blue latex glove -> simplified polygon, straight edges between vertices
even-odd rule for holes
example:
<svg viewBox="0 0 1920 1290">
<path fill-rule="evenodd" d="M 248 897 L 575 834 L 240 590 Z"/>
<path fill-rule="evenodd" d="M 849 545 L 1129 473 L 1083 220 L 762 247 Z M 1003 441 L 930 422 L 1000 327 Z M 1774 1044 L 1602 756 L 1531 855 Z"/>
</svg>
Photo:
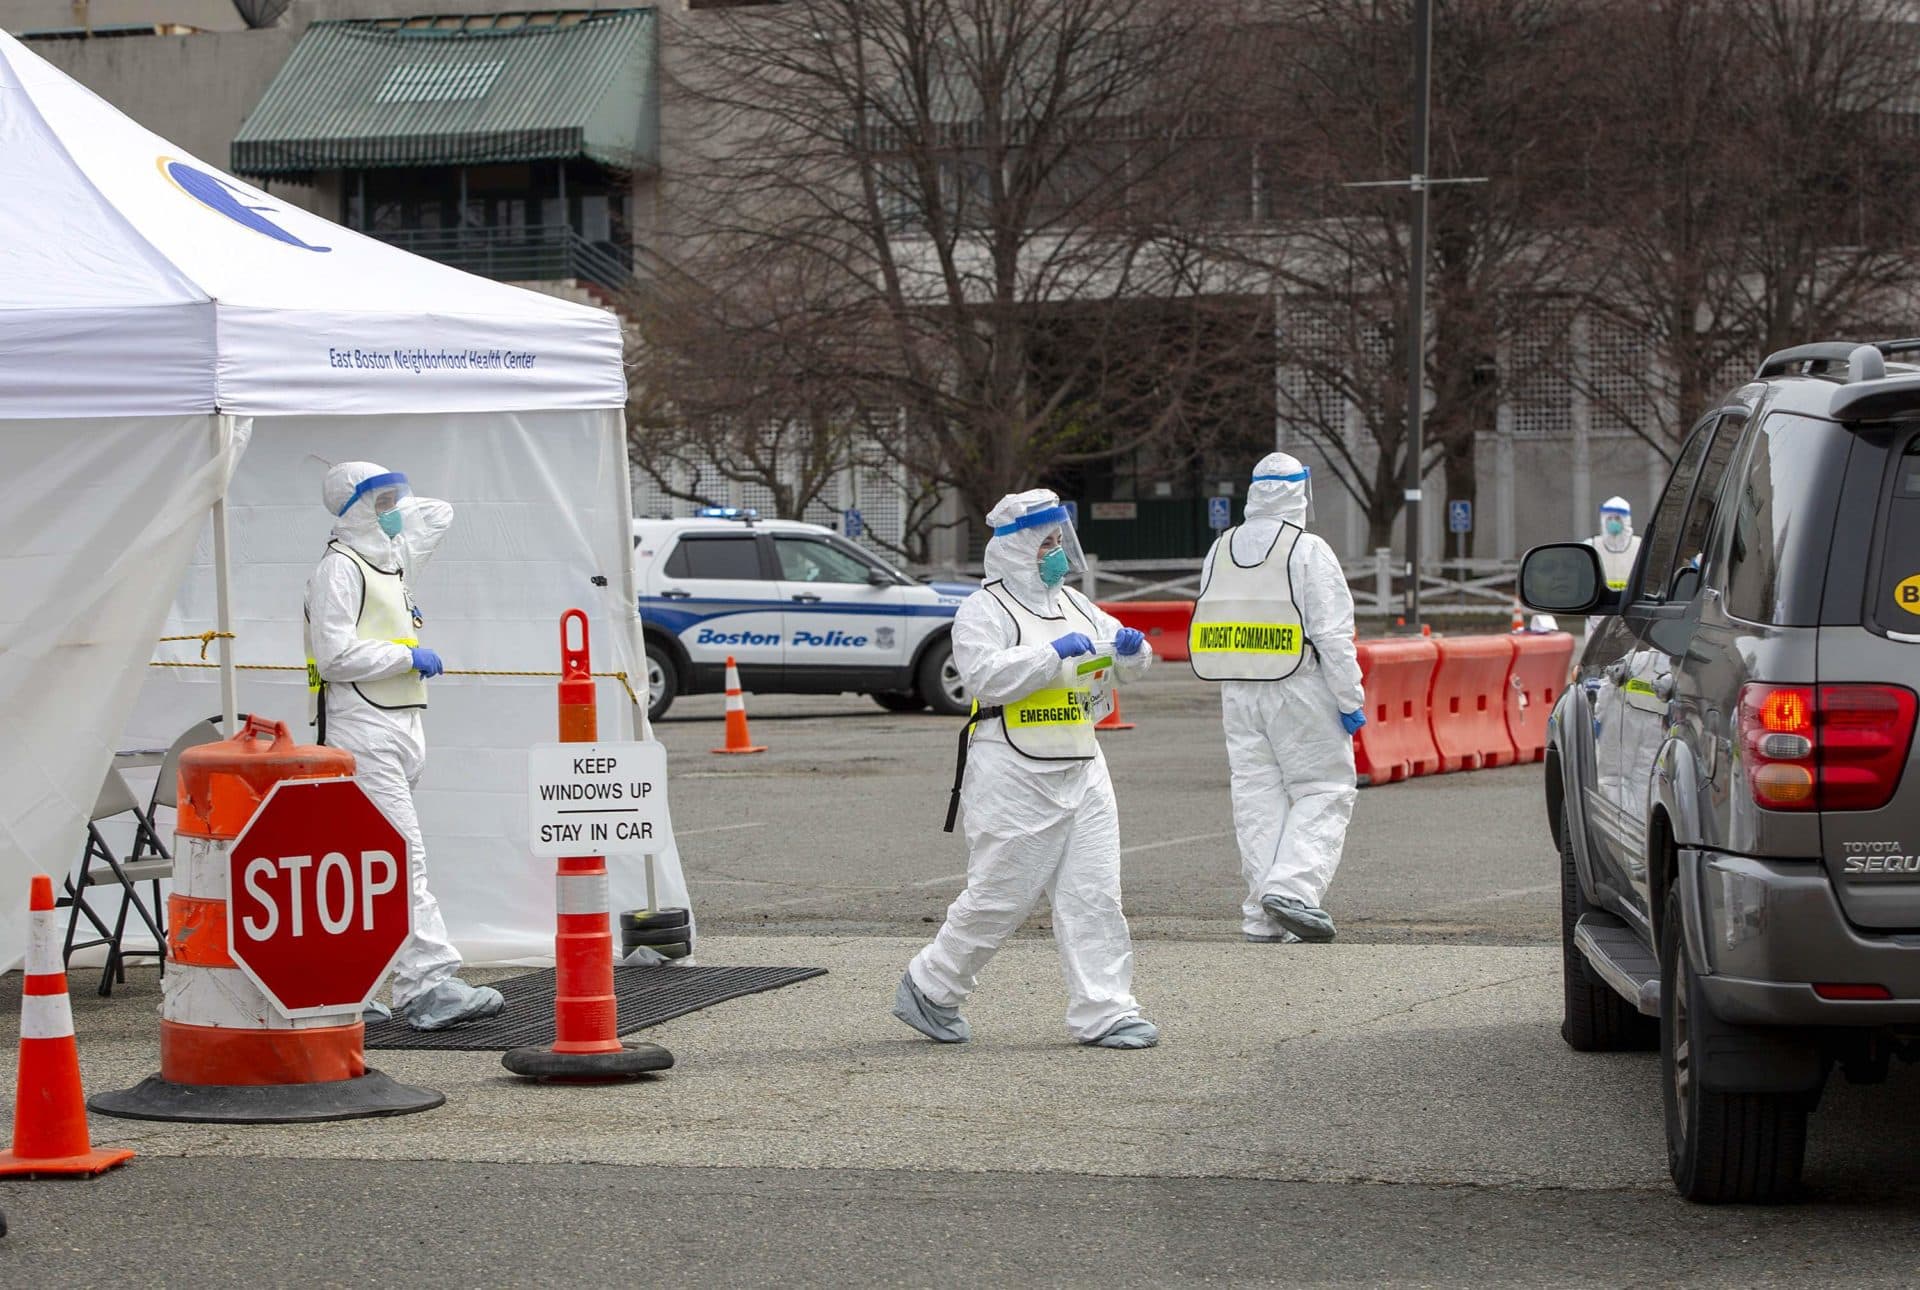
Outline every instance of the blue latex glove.
<svg viewBox="0 0 1920 1290">
<path fill-rule="evenodd" d="M 1064 660 L 1077 655 L 1090 654 L 1094 652 L 1093 642 L 1083 633 L 1074 632 L 1063 635 L 1051 642 L 1051 646 L 1059 657 Z"/>
<path fill-rule="evenodd" d="M 439 655 L 429 647 L 411 647 L 413 667 L 424 678 L 431 678 L 444 672 L 444 665 Z"/>
<path fill-rule="evenodd" d="M 1340 720 L 1345 731 L 1350 737 L 1356 735 L 1359 730 L 1367 724 L 1367 719 L 1363 710 L 1356 711 L 1342 714 Z"/>
<path fill-rule="evenodd" d="M 1121 656 L 1132 656 L 1138 653 L 1145 639 L 1144 633 L 1136 629 L 1122 626 L 1115 634 L 1115 650 Z"/>
</svg>

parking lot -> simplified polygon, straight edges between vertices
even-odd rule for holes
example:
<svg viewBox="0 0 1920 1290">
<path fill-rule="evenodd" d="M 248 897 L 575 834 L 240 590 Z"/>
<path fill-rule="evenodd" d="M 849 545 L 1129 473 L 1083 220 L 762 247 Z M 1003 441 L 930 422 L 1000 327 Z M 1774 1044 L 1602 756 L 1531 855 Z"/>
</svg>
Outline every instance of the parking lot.
<svg viewBox="0 0 1920 1290">
<path fill-rule="evenodd" d="M 721 1005 L 644 1033 L 677 1053 L 675 1071 L 638 1087 L 528 1088 L 509 1082 L 491 1053 L 379 1052 L 382 1070 L 447 1092 L 445 1109 L 395 1120 L 303 1127 L 214 1128 L 93 1119 L 94 1139 L 135 1146 L 141 1158 L 94 1184 L 0 1184 L 15 1233 L 0 1248 L 0 1268 L 82 1284 L 234 1279 L 256 1258 L 319 1256 L 315 1280 L 519 1285 L 611 1276 L 719 1284 L 755 1280 L 1148 1284 L 1187 1279 L 1468 1283 L 1910 1283 L 1920 1267 L 1912 1207 L 1920 1197 L 1920 1074 L 1901 1068 L 1878 1090 L 1834 1084 L 1812 1126 L 1806 1203 L 1785 1211 L 1688 1207 L 1667 1186 L 1655 1057 L 1575 1055 L 1559 1039 L 1557 888 L 1534 766 L 1441 777 L 1364 791 L 1329 907 L 1342 930 L 1329 947 L 1247 945 L 1238 935 L 1238 885 L 1215 691 L 1169 666 L 1124 697 L 1135 730 L 1103 735 L 1121 805 L 1126 904 L 1138 944 L 1136 993 L 1165 1036 L 1158 1050 L 1121 1054 L 1072 1046 L 1044 910 L 993 964 L 969 1010 L 976 1039 L 956 1049 L 925 1043 L 888 1015 L 894 981 L 961 885 L 964 845 L 939 831 L 952 769 L 954 721 L 883 713 L 863 698 L 749 698 L 759 757 L 717 758 L 720 699 L 686 699 L 657 730 L 671 752 L 674 821 L 702 929 L 700 962 L 818 964 L 827 977 Z M 89 1091 L 128 1085 L 155 1068 L 157 981 L 141 972 L 111 999 L 73 998 Z M 5 1078 L 10 1080 L 16 976 L 7 979 Z M 607 1234 L 588 1249 L 568 1237 L 585 1223 Z"/>
</svg>

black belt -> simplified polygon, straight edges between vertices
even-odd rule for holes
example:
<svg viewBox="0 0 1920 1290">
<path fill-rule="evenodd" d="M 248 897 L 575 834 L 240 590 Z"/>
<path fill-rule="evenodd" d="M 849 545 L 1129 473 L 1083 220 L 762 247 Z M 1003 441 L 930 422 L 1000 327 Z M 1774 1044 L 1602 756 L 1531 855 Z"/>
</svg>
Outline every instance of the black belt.
<svg viewBox="0 0 1920 1290">
<path fill-rule="evenodd" d="M 1002 706 L 978 709 L 969 717 L 960 730 L 957 749 L 955 773 L 943 832 L 949 833 L 953 831 L 960 804 L 960 797 L 973 729 L 982 721 L 1001 718 L 1005 710 Z"/>
</svg>

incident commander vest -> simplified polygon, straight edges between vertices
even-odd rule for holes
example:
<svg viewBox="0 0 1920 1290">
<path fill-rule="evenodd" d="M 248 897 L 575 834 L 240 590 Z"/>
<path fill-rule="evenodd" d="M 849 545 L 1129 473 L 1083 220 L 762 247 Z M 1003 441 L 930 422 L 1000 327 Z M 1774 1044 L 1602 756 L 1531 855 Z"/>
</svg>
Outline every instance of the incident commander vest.
<svg viewBox="0 0 1920 1290">
<path fill-rule="evenodd" d="M 1275 681 L 1289 678 L 1301 665 L 1305 640 L 1302 619 L 1292 595 L 1290 559 L 1304 529 L 1283 521 L 1274 542 L 1262 560 L 1248 567 L 1237 563 L 1231 540 L 1238 529 L 1227 530 L 1215 544 L 1210 576 L 1196 603 L 1189 630 L 1190 665 L 1198 676 L 1209 681 Z"/>
<path fill-rule="evenodd" d="M 328 550 L 342 553 L 360 568 L 363 586 L 362 602 L 355 635 L 362 640 L 379 640 L 412 648 L 419 644 L 417 633 L 419 625 L 402 571 L 381 569 L 341 542 L 331 542 Z M 426 682 L 418 671 L 411 670 L 396 676 L 351 683 L 354 690 L 369 704 L 384 709 L 425 708 L 428 704 Z M 306 631 L 308 687 L 315 715 L 324 701 L 323 685 L 312 650 L 310 623 Z"/>
<path fill-rule="evenodd" d="M 1063 660 L 1055 684 L 1003 705 L 1000 713 L 1007 741 L 1020 754 L 1036 760 L 1089 760 L 1097 756 L 1093 702 L 1094 672 L 1113 667 L 1112 659 L 1076 658 Z M 1099 628 L 1064 588 L 1059 595 L 1060 617 L 1048 617 L 1032 612 L 995 581 L 984 588 L 1008 614 L 1016 626 L 1016 644 L 1048 643 L 1066 633 L 1079 631 L 1096 640 Z"/>
</svg>

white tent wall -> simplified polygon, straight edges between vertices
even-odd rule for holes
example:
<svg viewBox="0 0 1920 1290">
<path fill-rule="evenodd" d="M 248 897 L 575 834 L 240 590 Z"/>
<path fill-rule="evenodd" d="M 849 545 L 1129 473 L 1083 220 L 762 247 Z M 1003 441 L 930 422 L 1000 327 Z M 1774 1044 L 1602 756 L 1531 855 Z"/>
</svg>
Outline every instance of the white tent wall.
<svg viewBox="0 0 1920 1290">
<path fill-rule="evenodd" d="M 303 672 L 251 670 L 260 666 L 297 669 L 304 663 L 301 624 L 306 581 L 324 549 L 331 522 L 319 499 L 327 463 L 364 459 L 406 473 L 418 494 L 446 499 L 456 508 L 453 528 L 414 589 L 426 620 L 421 635 L 454 670 L 556 671 L 561 613 L 575 606 L 589 611 L 595 671 L 645 676 L 635 648 L 625 430 L 619 410 L 255 418 L 251 445 L 227 493 L 240 710 L 285 721 L 302 742 L 312 741 Z M 427 768 L 416 793 L 433 885 L 458 948 L 474 963 L 551 961 L 554 932 L 554 862 L 532 858 L 527 848 L 526 749 L 556 737 L 555 679 L 445 676 L 430 682 Z M 217 671 L 154 666 L 126 736 L 130 744 L 161 745 L 219 708 Z M 163 632 L 199 633 L 214 626 L 215 600 L 210 526 L 202 526 L 200 541 Z M 620 681 L 606 678 L 598 686 L 602 739 L 632 738 L 632 710 Z M 645 905 L 644 873 L 639 856 L 609 859 L 615 909 Z M 688 905 L 678 855 L 669 851 L 655 865 L 662 904 Z M 156 657 L 198 663 L 198 646 L 168 645 Z"/>
<path fill-rule="evenodd" d="M 204 415 L 143 418 L 0 421 L 0 476 L 14 481 L 0 563 L 0 796 L 0 970 L 17 966 L 25 954 L 27 878 L 38 871 L 61 877 L 75 870 L 93 807 L 177 586 L 201 531 L 246 442 L 247 423 Z M 207 690 L 217 711 L 218 686 Z"/>
</svg>

